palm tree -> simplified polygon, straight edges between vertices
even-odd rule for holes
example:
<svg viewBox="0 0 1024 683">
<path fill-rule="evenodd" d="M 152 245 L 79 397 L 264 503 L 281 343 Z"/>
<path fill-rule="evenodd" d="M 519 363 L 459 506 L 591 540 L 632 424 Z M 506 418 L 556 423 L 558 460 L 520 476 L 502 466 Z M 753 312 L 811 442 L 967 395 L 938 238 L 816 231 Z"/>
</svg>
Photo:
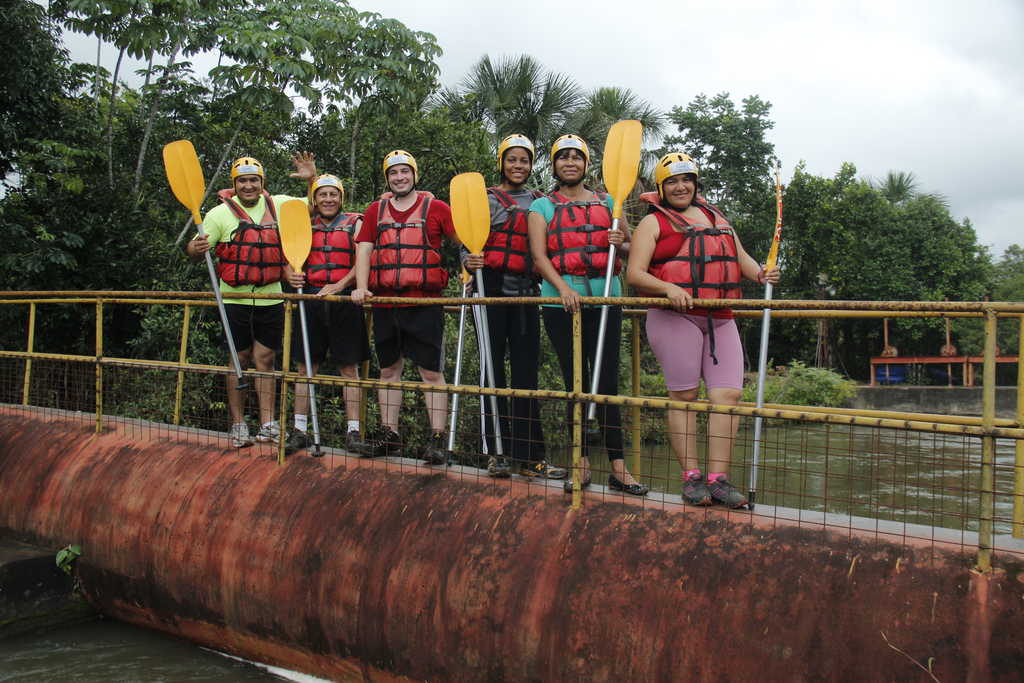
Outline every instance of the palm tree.
<svg viewBox="0 0 1024 683">
<path fill-rule="evenodd" d="M 942 195 L 938 193 L 922 193 L 918 191 L 919 184 L 914 173 L 902 171 L 889 171 L 883 180 L 870 183 L 874 188 L 880 191 L 891 204 L 903 204 L 918 198 L 931 200 L 948 209 L 948 200 Z"/>
<path fill-rule="evenodd" d="M 889 171 L 883 180 L 873 182 L 872 185 L 881 192 L 889 202 L 895 204 L 902 203 L 917 196 L 918 182 L 915 175 L 911 172 L 899 171 Z"/>
<path fill-rule="evenodd" d="M 559 130 L 571 114 L 581 105 L 582 96 L 578 85 L 567 76 L 549 71 L 531 56 L 523 55 L 516 57 L 507 57 L 495 62 L 487 55 L 475 64 L 460 85 L 460 92 L 474 101 L 497 140 L 511 133 L 522 133 L 539 143 L 553 139 L 553 131 Z"/>
<path fill-rule="evenodd" d="M 565 132 L 575 132 L 592 144 L 595 159 L 591 165 L 592 169 L 597 169 L 601 156 L 601 146 L 612 124 L 623 119 L 638 119 L 643 125 L 643 140 L 649 145 L 659 140 L 664 131 L 664 115 L 627 88 L 611 87 L 601 87 L 593 90 L 586 95 L 582 104 L 573 114 L 567 124 Z M 641 162 L 640 177 L 647 177 L 657 159 L 655 152 L 648 146 L 644 151 Z"/>
</svg>

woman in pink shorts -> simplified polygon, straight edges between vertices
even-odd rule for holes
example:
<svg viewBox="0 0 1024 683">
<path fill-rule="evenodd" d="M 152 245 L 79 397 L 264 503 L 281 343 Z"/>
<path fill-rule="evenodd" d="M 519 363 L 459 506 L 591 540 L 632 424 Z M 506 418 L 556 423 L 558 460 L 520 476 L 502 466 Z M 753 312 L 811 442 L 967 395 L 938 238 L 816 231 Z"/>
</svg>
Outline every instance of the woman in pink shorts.
<svg viewBox="0 0 1024 683">
<path fill-rule="evenodd" d="M 689 156 L 676 152 L 661 157 L 653 174 L 658 191 L 640 196 L 651 205 L 649 214 L 640 222 L 635 231 L 627 271 L 628 282 L 650 296 L 667 296 L 672 309 L 649 308 L 646 323 L 647 337 L 663 369 L 671 400 L 690 401 L 697 399 L 699 382 L 703 379 L 711 404 L 736 405 L 742 395 L 743 357 L 738 331 L 730 308 L 694 308 L 692 299 L 720 299 L 741 298 L 741 277 L 762 283 L 779 281 L 778 268 L 766 270 L 745 252 L 736 233 L 722 212 L 699 197 L 698 168 Z M 668 421 L 671 445 L 683 471 L 682 497 L 686 502 L 696 505 L 719 503 L 736 509 L 747 505 L 747 499 L 727 479 L 739 418 L 724 413 L 710 413 L 708 423 L 708 474 L 706 479 L 700 468 L 696 440 L 696 414 L 691 411 L 669 410 Z"/>
</svg>

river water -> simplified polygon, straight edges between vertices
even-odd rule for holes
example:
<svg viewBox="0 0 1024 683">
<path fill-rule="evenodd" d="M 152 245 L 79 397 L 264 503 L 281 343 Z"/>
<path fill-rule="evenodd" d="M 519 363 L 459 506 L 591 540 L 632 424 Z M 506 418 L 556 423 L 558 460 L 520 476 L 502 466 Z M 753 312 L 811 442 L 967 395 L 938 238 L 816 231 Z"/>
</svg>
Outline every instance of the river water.
<svg viewBox="0 0 1024 683">
<path fill-rule="evenodd" d="M 287 680 L 252 665 L 205 650 L 185 641 L 147 630 L 108 620 L 99 620 L 85 624 L 58 629 L 42 635 L 26 636 L 0 641 L 0 682 L 23 682 L 76 681 L 86 683 L 106 681 L 155 683 L 162 682 L 196 681 L 207 683 L 225 683 Z"/>
<path fill-rule="evenodd" d="M 761 464 L 759 502 L 788 507 L 943 527 L 965 531 L 978 530 L 981 447 L 980 439 L 889 430 L 820 425 L 768 426 Z M 180 639 L 107 620 L 0 642 L 0 683 L 45 681 L 206 682 L 319 680 L 289 672 L 270 671 L 208 651 Z M 642 478 L 652 486 L 652 500 L 679 500 L 679 467 L 666 444 L 648 444 L 642 451 Z M 1008 534 L 1011 527 L 1015 442 L 997 441 L 995 533 Z M 731 478 L 744 490 L 751 452 L 750 431 L 745 425 L 738 435 Z M 595 483 L 603 483 L 602 456 L 594 457 Z"/>
</svg>

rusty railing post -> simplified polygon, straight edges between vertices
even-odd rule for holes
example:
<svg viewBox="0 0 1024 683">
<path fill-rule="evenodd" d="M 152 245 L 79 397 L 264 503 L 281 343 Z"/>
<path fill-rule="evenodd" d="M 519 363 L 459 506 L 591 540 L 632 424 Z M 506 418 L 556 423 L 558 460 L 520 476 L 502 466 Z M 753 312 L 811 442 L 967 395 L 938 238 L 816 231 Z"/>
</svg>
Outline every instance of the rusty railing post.
<svg viewBox="0 0 1024 683">
<path fill-rule="evenodd" d="M 360 435 L 365 438 L 368 433 L 367 421 L 368 419 L 368 393 L 364 388 L 360 387 L 359 411 L 360 427 Z M 364 317 L 368 348 L 372 348 L 372 309 L 366 309 L 364 313 Z M 361 365 L 361 372 L 360 379 L 369 379 L 370 361 L 368 358 Z"/>
<path fill-rule="evenodd" d="M 982 436 L 982 452 L 977 570 L 987 573 L 991 568 L 991 560 L 993 544 L 994 488 L 995 439 L 992 435 Z M 995 311 L 985 310 L 985 331 L 983 377 L 983 404 L 982 425 L 987 429 L 993 428 L 995 419 L 995 395 L 997 315 Z"/>
<path fill-rule="evenodd" d="M 1015 443 L 1015 465 L 1013 511 L 1013 528 L 1012 535 L 1016 538 L 1024 538 L 1024 440 L 1017 439 Z M 1024 429 L 1024 315 L 1018 317 L 1019 322 L 1018 359 L 1017 398 L 1017 426 Z"/>
<path fill-rule="evenodd" d="M 278 442 L 278 464 L 283 466 L 285 462 L 285 451 L 287 427 L 287 407 L 288 383 L 286 377 L 290 363 L 292 336 L 292 310 L 294 306 L 292 300 L 288 298 L 285 302 L 283 344 L 282 361 L 280 375 L 281 381 L 279 418 L 280 432 Z"/>
<path fill-rule="evenodd" d="M 632 393 L 633 397 L 639 397 L 641 388 L 640 377 L 640 357 L 641 353 L 640 316 L 634 316 L 632 322 Z M 632 471 L 640 477 L 641 469 L 641 441 L 642 437 L 641 410 L 639 406 L 634 406 L 631 410 L 631 423 Z"/>
<path fill-rule="evenodd" d="M 101 363 L 103 356 L 103 302 L 102 298 L 98 298 L 95 305 L 96 311 L 95 333 L 96 337 L 95 342 L 95 351 L 96 355 L 95 366 L 95 397 L 96 425 L 95 430 L 97 434 L 102 433 L 103 393 L 103 371 Z"/>
<path fill-rule="evenodd" d="M 184 306 L 178 363 L 183 365 L 187 362 L 187 352 L 191 312 L 191 305 L 186 303 Z M 177 379 L 173 420 L 174 425 L 180 425 L 182 403 L 185 372 L 183 368 L 180 368 L 177 373 Z"/>
<path fill-rule="evenodd" d="M 31 379 L 31 375 L 32 361 L 31 357 L 26 357 L 25 362 L 22 398 L 22 405 L 29 406 Z M 28 328 L 27 353 L 31 354 L 34 350 L 34 339 L 36 316 L 36 302 L 30 303 Z"/>
<path fill-rule="evenodd" d="M 580 509 L 582 502 L 582 491 L 581 487 L 582 477 L 581 467 L 583 431 L 583 405 L 577 398 L 573 404 L 572 439 L 572 476 L 573 480 L 572 509 L 576 510 Z M 579 395 L 583 390 L 583 383 L 582 370 L 583 366 L 582 353 L 582 306 L 572 313 L 573 355 L 573 393 Z"/>
</svg>

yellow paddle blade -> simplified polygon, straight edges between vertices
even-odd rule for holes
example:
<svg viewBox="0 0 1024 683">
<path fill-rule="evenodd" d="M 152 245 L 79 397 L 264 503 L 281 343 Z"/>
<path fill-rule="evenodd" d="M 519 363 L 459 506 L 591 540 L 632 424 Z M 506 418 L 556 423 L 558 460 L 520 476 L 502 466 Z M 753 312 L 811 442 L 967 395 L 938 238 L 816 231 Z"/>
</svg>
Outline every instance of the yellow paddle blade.
<svg viewBox="0 0 1024 683">
<path fill-rule="evenodd" d="M 471 276 L 465 267 L 462 267 L 460 276 L 463 283 L 465 284 L 469 282 L 471 278 Z"/>
<path fill-rule="evenodd" d="M 604 184 L 614 201 L 613 218 L 621 218 L 623 202 L 632 190 L 636 182 L 641 154 L 642 124 L 636 120 L 620 120 L 610 127 L 604 149 L 602 167 Z"/>
<path fill-rule="evenodd" d="M 163 149 L 163 156 L 166 174 L 173 193 L 180 203 L 190 210 L 193 216 L 193 220 L 197 225 L 202 223 L 199 211 L 205 191 L 205 181 L 200 163 L 193 145 L 190 140 L 178 140 L 165 145 Z"/>
<path fill-rule="evenodd" d="M 308 205 L 303 201 L 295 199 L 284 202 L 280 207 L 279 228 L 283 252 L 291 267 L 297 272 L 301 272 L 311 247 L 312 239 L 312 231 Z"/>
<path fill-rule="evenodd" d="M 450 185 L 450 193 L 453 222 L 459 239 L 470 252 L 475 254 L 481 252 L 489 236 L 490 226 L 490 213 L 485 183 L 482 175 L 478 173 L 462 173 L 452 178 Z"/>
</svg>

